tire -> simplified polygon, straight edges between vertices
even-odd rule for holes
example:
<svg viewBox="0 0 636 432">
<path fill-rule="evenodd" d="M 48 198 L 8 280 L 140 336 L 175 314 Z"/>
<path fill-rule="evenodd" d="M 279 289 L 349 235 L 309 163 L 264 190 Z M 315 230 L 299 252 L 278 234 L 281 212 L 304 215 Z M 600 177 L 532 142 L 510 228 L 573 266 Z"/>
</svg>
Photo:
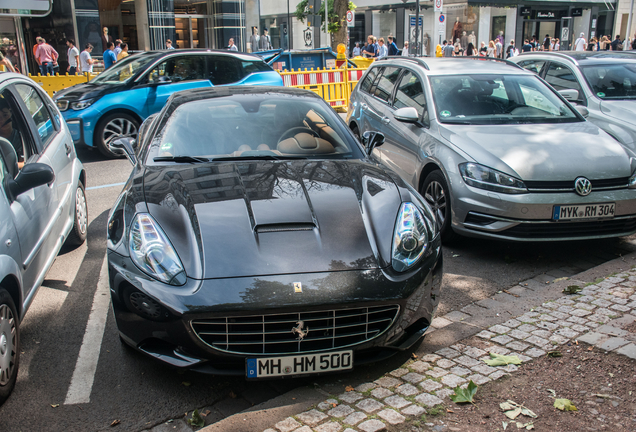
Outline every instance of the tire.
<svg viewBox="0 0 636 432">
<path fill-rule="evenodd" d="M 0 406 L 5 402 L 14 389 L 18 372 L 20 351 L 19 320 L 16 308 L 11 295 L 4 289 L 0 288 Z"/>
<path fill-rule="evenodd" d="M 451 223 L 452 217 L 450 193 L 445 177 L 441 171 L 436 170 L 428 174 L 425 179 L 420 192 L 435 214 L 437 227 L 440 231 L 443 242 L 448 243 L 454 241 L 459 237 L 452 229 Z"/>
<path fill-rule="evenodd" d="M 85 193 L 85 188 L 81 181 L 79 181 L 75 196 L 74 205 L 74 221 L 73 226 L 66 240 L 66 244 L 70 246 L 78 246 L 84 243 L 87 237 L 88 220 L 87 205 Z"/>
<path fill-rule="evenodd" d="M 134 117 L 125 113 L 114 113 L 101 118 L 95 130 L 94 140 L 94 144 L 105 157 L 110 158 L 121 158 L 125 156 L 113 153 L 109 149 L 108 144 L 112 141 L 122 137 L 130 137 L 137 138 L 139 127 L 139 121 Z"/>
</svg>

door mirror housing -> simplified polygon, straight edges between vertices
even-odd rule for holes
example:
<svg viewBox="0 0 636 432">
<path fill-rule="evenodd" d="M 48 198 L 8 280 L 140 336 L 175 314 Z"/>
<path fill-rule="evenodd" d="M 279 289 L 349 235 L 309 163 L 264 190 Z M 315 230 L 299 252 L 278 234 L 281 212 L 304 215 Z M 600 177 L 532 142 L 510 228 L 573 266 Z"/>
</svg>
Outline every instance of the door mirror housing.
<svg viewBox="0 0 636 432">
<path fill-rule="evenodd" d="M 123 137 L 112 141 L 109 145 L 109 150 L 115 154 L 122 155 L 122 154 L 126 156 L 132 165 L 136 165 L 136 157 L 134 147 L 135 139 L 130 137 Z"/>
<path fill-rule="evenodd" d="M 53 170 L 49 165 L 41 163 L 29 163 L 31 164 L 26 164 L 18 174 L 15 179 L 7 179 L 8 191 L 12 202 L 20 195 L 29 190 L 46 184 L 50 185 L 55 179 L 55 174 Z"/>
<path fill-rule="evenodd" d="M 584 106 L 580 105 L 576 104 L 578 105 L 574 105 L 574 107 L 584 118 L 588 118 L 589 114 L 589 110 Z"/>
<path fill-rule="evenodd" d="M 362 138 L 363 144 L 365 147 L 367 155 L 370 156 L 374 148 L 380 146 L 384 143 L 385 139 L 384 135 L 379 132 L 368 131 L 363 134 Z"/>
<path fill-rule="evenodd" d="M 137 139 L 133 144 L 133 149 L 134 147 L 135 153 L 137 151 L 139 146 L 143 141 L 146 134 L 150 128 L 151 124 L 158 115 L 158 112 L 147 117 L 143 122 L 140 127 L 138 132 Z"/>
<path fill-rule="evenodd" d="M 396 120 L 407 123 L 415 123 L 419 121 L 419 115 L 416 109 L 412 107 L 404 107 L 396 110 L 393 115 Z"/>
<path fill-rule="evenodd" d="M 579 91 L 572 89 L 564 89 L 558 91 L 565 99 L 569 101 L 574 102 L 579 100 Z"/>
</svg>

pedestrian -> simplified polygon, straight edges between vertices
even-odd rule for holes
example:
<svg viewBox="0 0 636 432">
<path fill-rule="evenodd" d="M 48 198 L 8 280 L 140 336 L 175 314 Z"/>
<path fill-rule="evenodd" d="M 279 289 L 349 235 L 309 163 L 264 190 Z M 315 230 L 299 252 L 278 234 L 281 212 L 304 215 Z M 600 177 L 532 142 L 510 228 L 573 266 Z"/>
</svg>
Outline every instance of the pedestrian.
<svg viewBox="0 0 636 432">
<path fill-rule="evenodd" d="M 175 49 L 172 44 L 172 43 L 171 39 L 167 39 L 165 45 L 166 43 L 166 49 L 171 50 L 171 49 Z"/>
<path fill-rule="evenodd" d="M 115 44 L 114 52 L 116 56 L 117 58 L 122 51 L 122 50 L 121 46 L 122 42 L 120 39 L 118 39 L 114 41 Z"/>
<path fill-rule="evenodd" d="M 524 44 L 522 47 L 522 52 L 532 52 L 532 46 L 527 38 L 524 42 Z"/>
<path fill-rule="evenodd" d="M 85 44 L 85 48 L 80 55 L 80 65 L 82 73 L 92 73 L 93 69 L 94 59 L 90 56 L 93 49 L 93 45 L 89 43 Z"/>
<path fill-rule="evenodd" d="M 53 75 L 53 69 L 57 62 L 59 55 L 53 47 L 46 43 L 45 39 L 39 38 L 35 56 L 38 63 L 40 67 L 40 71 L 41 75 L 45 75 L 49 74 Z"/>
<path fill-rule="evenodd" d="M 500 41 L 498 37 L 496 40 L 495 47 L 495 57 L 498 58 L 502 58 L 503 50 L 503 45 Z"/>
<path fill-rule="evenodd" d="M 460 42 L 459 43 L 459 39 L 456 39 L 456 41 L 453 48 L 454 48 L 453 55 L 454 56 L 462 56 L 463 54 L 463 49 Z"/>
<path fill-rule="evenodd" d="M 268 50 L 272 49 L 271 40 L 269 35 L 268 34 L 268 29 L 264 27 L 263 32 L 263 33 L 259 40 L 259 48 L 261 51 Z"/>
<path fill-rule="evenodd" d="M 442 53 L 442 57 L 452 57 L 454 52 L 454 48 L 452 44 L 449 44 L 447 40 L 443 40 Z"/>
<path fill-rule="evenodd" d="M 355 57 L 357 57 L 361 55 L 361 50 L 359 44 L 359 42 L 356 42 L 352 52 L 352 56 Z"/>
<path fill-rule="evenodd" d="M 258 28 L 257 26 L 253 26 L 251 32 L 252 30 L 252 33 L 250 37 L 250 46 L 251 52 L 257 52 L 258 50 L 259 35 L 258 34 Z"/>
<path fill-rule="evenodd" d="M 636 50 L 636 34 L 635 32 L 633 39 L 632 38 L 631 48 L 632 50 Z"/>
<path fill-rule="evenodd" d="M 374 44 L 374 39 L 373 35 L 369 35 L 367 39 L 367 41 L 368 45 L 362 50 L 362 53 L 365 58 L 373 58 L 377 57 L 377 51 Z"/>
<path fill-rule="evenodd" d="M 537 37 L 536 35 L 533 35 L 530 43 L 533 47 L 532 51 L 538 51 L 539 46 L 538 42 Z"/>
<path fill-rule="evenodd" d="M 238 51 L 238 50 L 234 42 L 234 39 L 230 37 L 227 49 L 231 51 Z"/>
<path fill-rule="evenodd" d="M 4 67 L 6 72 L 16 72 L 16 71 L 9 59 L 8 60 L 5 56 L 4 48 L 0 51 L 0 65 Z"/>
<path fill-rule="evenodd" d="M 474 56 L 476 55 L 476 51 L 472 42 L 469 42 L 466 51 L 466 56 Z"/>
<path fill-rule="evenodd" d="M 495 58 L 496 52 L 496 48 L 495 43 L 492 39 L 489 43 L 488 50 L 487 48 L 486 56 L 491 58 Z"/>
<path fill-rule="evenodd" d="M 378 42 L 378 59 L 381 58 L 387 57 L 388 53 L 388 49 L 386 45 L 385 44 L 384 38 L 380 38 Z"/>
<path fill-rule="evenodd" d="M 554 49 L 555 51 L 559 51 L 560 49 L 560 42 L 559 38 L 555 38 Z"/>
<path fill-rule="evenodd" d="M 75 46 L 74 39 L 68 39 L 66 43 L 68 48 L 67 53 L 68 61 L 69 65 L 67 68 L 67 72 L 71 75 L 76 75 L 78 70 L 79 62 L 79 50 Z"/>
<path fill-rule="evenodd" d="M 128 50 L 128 46 L 127 44 L 122 42 L 120 46 L 121 47 L 121 51 L 118 55 L 117 57 L 117 61 L 119 61 L 129 56 Z"/>
<path fill-rule="evenodd" d="M 117 59 L 114 52 L 114 43 L 110 41 L 107 45 L 107 49 L 103 54 L 104 65 L 105 69 L 108 69 L 114 65 L 117 61 Z"/>
<path fill-rule="evenodd" d="M 409 41 L 405 41 L 404 44 L 401 55 L 404 56 L 409 56 Z"/>
<path fill-rule="evenodd" d="M 487 56 L 488 48 L 483 40 L 480 44 L 479 55 L 483 57 Z"/>
<path fill-rule="evenodd" d="M 618 51 L 623 50 L 623 44 L 620 39 L 620 35 L 616 35 L 616 36 L 615 40 L 611 42 L 611 50 L 614 51 Z"/>
<path fill-rule="evenodd" d="M 17 48 L 15 45 L 10 45 L 7 51 L 7 55 L 5 56 L 11 63 L 13 67 L 17 73 L 20 73 L 20 60 L 18 55 Z"/>
<path fill-rule="evenodd" d="M 514 40 L 511 40 L 510 43 L 506 49 L 505 56 L 506 60 L 515 56 L 515 50 L 516 52 L 515 44 Z"/>
<path fill-rule="evenodd" d="M 606 35 L 603 35 L 599 44 L 599 50 L 601 50 L 605 51 L 609 50 L 610 44 L 611 43 L 609 39 Z"/>
<path fill-rule="evenodd" d="M 586 48 L 586 51 L 594 51 L 598 42 L 599 41 L 595 38 L 597 37 L 593 37 L 591 38 L 590 38 Z"/>
<path fill-rule="evenodd" d="M 587 47 L 587 42 L 585 38 L 584 37 L 584 33 L 580 33 L 580 37 L 576 39 L 574 43 L 574 50 L 577 51 L 585 51 Z"/>
<path fill-rule="evenodd" d="M 399 50 L 396 44 L 395 44 L 393 36 L 388 36 L 388 55 L 391 56 L 397 56 L 399 52 Z"/>
<path fill-rule="evenodd" d="M 543 42 L 543 50 L 546 51 L 550 51 L 551 43 L 551 39 L 548 33 L 546 35 Z"/>
</svg>

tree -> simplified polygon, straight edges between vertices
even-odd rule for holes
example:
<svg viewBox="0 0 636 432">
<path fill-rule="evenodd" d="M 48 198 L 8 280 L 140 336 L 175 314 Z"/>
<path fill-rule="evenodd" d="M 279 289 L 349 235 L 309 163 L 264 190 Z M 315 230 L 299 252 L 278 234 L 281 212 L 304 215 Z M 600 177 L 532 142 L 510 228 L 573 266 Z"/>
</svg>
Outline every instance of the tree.
<svg viewBox="0 0 636 432">
<path fill-rule="evenodd" d="M 353 2 L 346 0 L 328 0 L 328 31 L 331 35 L 330 45 L 335 51 L 339 43 L 347 44 L 347 37 L 346 14 L 348 10 L 355 10 L 357 6 Z M 304 23 L 308 14 L 307 8 L 308 4 L 308 0 L 302 0 L 297 6 L 295 13 L 296 18 Z M 325 31 L 324 14 L 325 16 L 325 2 L 322 2 L 318 13 L 324 20 L 320 31 Z"/>
</svg>

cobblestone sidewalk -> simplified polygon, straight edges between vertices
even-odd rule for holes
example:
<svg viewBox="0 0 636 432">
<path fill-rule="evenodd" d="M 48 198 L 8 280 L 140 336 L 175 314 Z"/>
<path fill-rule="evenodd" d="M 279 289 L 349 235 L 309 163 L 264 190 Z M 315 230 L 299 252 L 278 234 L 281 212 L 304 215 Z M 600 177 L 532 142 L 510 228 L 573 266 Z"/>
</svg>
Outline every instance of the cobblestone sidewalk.
<svg viewBox="0 0 636 432">
<path fill-rule="evenodd" d="M 566 295 L 554 301 L 548 301 L 521 315 L 477 333 L 482 344 L 458 343 L 406 363 L 401 367 L 372 382 L 364 383 L 352 390 L 323 401 L 313 408 L 279 422 L 264 432 L 374 432 L 405 423 L 409 417 L 417 418 L 450 402 L 449 397 L 457 385 L 466 386 L 470 380 L 481 385 L 515 372 L 518 366 L 490 367 L 483 362 L 490 352 L 506 355 L 517 355 L 524 364 L 573 340 L 589 343 L 607 351 L 614 351 L 636 360 L 636 335 L 622 329 L 636 321 L 636 269 L 618 274 L 584 287 L 576 295 Z M 436 327 L 441 328 L 463 319 L 461 311 L 452 313 L 435 320 Z"/>
</svg>

